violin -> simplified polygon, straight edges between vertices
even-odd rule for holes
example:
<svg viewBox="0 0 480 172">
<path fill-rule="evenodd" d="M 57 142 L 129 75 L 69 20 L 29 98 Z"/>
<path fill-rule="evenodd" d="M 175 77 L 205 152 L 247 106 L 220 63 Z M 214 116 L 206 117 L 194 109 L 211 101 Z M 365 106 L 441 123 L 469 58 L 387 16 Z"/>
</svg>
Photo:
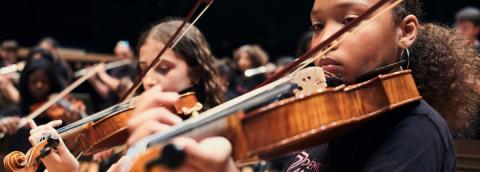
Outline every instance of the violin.
<svg viewBox="0 0 480 172">
<path fill-rule="evenodd" d="M 126 156 L 135 158 L 133 162 L 129 161 L 120 166 L 122 170 L 133 171 L 159 171 L 179 166 L 185 158 L 183 150 L 169 143 L 174 137 L 185 136 L 200 139 L 212 136 L 223 136 L 229 139 L 233 145 L 233 156 L 237 165 L 244 164 L 261 159 L 270 159 L 291 153 L 324 143 L 339 137 L 360 126 L 365 125 L 372 120 L 400 107 L 417 102 L 422 99 L 418 91 L 410 70 L 402 70 L 384 75 L 383 71 L 390 71 L 396 66 L 403 63 L 403 61 L 362 74 L 355 83 L 345 83 L 339 86 L 335 84 L 341 76 L 324 72 L 320 69 L 302 69 L 319 57 L 324 55 L 358 30 L 349 30 L 358 24 L 360 28 L 392 9 L 402 2 L 401 0 L 394 1 L 380 12 L 373 13 L 389 2 L 388 0 L 378 2 L 363 14 L 318 45 L 313 48 L 291 64 L 254 90 L 204 112 L 197 118 L 189 119 L 165 131 L 146 137 L 130 147 Z M 297 89 L 295 97 L 269 103 L 282 95 L 290 93 Z M 310 75 L 297 75 L 300 73 L 319 73 L 330 77 L 326 78 Z M 294 84 L 288 82 L 293 80 L 301 81 Z M 371 15 L 373 16 L 365 22 L 362 21 Z M 313 91 L 304 88 L 316 87 Z M 267 105 L 256 108 L 260 104 Z M 253 110 L 244 111 L 253 107 Z M 347 36 L 342 35 L 348 32 Z"/>
<path fill-rule="evenodd" d="M 54 120 L 56 120 L 63 119 L 66 112 L 73 112 L 76 108 L 81 106 L 85 106 L 83 102 L 70 96 L 61 99 L 47 109 L 44 113 L 45 115 Z M 41 102 L 39 102 L 32 105 L 29 108 L 30 111 L 34 111 L 45 104 L 45 101 Z M 88 117 L 88 115 L 83 111 L 79 113 L 82 118 Z"/>
<path fill-rule="evenodd" d="M 118 104 L 92 115 L 63 127 L 57 130 L 65 141 L 72 139 L 78 143 L 78 148 L 68 148 L 71 150 L 80 150 L 85 155 L 90 155 L 125 143 L 129 135 L 127 128 L 127 122 L 135 108 L 136 98 L 132 98 L 131 100 L 124 102 Z M 48 152 L 47 150 L 55 148 L 56 142 L 58 142 L 58 138 L 50 138 L 47 135 L 44 140 L 30 149 L 26 154 L 16 151 L 9 153 L 4 159 L 4 166 L 7 171 L 28 170 L 35 171 L 38 167 L 39 161 L 39 157 L 45 156 L 43 152 Z M 175 113 L 184 119 L 193 116 L 198 115 L 198 113 L 203 107 L 198 101 L 195 94 L 192 92 L 188 92 L 181 95 L 178 101 L 173 106 L 166 106 L 166 108 Z"/>
<path fill-rule="evenodd" d="M 181 25 L 169 40 L 151 63 L 130 88 L 122 99 L 122 102 L 88 117 L 63 127 L 58 130 L 62 138 L 67 139 L 78 138 L 82 153 L 92 154 L 123 143 L 127 140 L 128 134 L 126 127 L 127 122 L 135 104 L 135 98 L 131 98 L 135 92 L 141 85 L 143 77 L 151 70 L 158 66 L 162 60 L 162 56 L 168 48 L 173 48 L 191 27 L 186 27 L 187 23 L 193 16 L 202 3 L 206 2 L 207 6 L 203 10 L 194 20 L 191 24 L 192 25 L 200 18 L 212 3 L 212 0 L 197 0 L 193 7 L 189 12 Z M 4 158 L 4 163 L 7 171 L 26 169 L 36 169 L 34 164 L 38 164 L 38 158 L 39 152 L 53 147 L 45 147 L 51 144 L 38 144 L 29 150 L 26 155 L 21 152 L 12 152 Z M 188 103 L 181 103 L 171 108 L 175 112 L 181 112 L 185 114 L 189 113 L 193 115 L 198 114 L 198 112 L 203 106 L 197 102 L 195 96 L 195 101 L 191 101 L 193 93 L 183 97 L 188 97 Z M 89 77 L 99 70 L 98 66 L 76 81 L 80 82 Z M 73 87 L 79 84 L 72 84 Z M 61 92 L 66 92 L 70 90 L 65 90 Z M 31 115 L 36 117 L 37 114 Z M 44 141 L 48 142 L 49 138 Z"/>
<path fill-rule="evenodd" d="M 83 132 L 80 133 L 77 140 L 84 155 L 90 155 L 117 146 L 124 144 L 129 136 L 129 133 L 127 129 L 127 124 L 128 120 L 131 116 L 134 109 L 134 102 L 130 102 L 129 105 L 116 112 L 110 113 L 110 115 L 97 121 L 86 124 L 83 128 Z M 183 119 L 198 115 L 198 112 L 203 108 L 202 104 L 198 102 L 196 95 L 192 92 L 188 92 L 181 95 L 179 100 L 172 106 L 166 106 L 167 109 L 176 114 Z"/>
<path fill-rule="evenodd" d="M 405 70 L 384 75 L 380 75 L 372 79 L 360 83 L 320 89 L 272 103 L 255 110 L 245 113 L 234 110 L 227 110 L 230 115 L 225 115 L 217 112 L 210 114 L 211 110 L 216 112 L 215 108 L 207 111 L 199 117 L 210 115 L 210 118 L 205 118 L 198 120 L 194 118 L 177 125 L 163 133 L 159 133 L 143 140 L 131 148 L 127 154 L 136 158 L 129 171 L 160 171 L 168 167 L 175 167 L 183 160 L 181 150 L 169 144 L 170 139 L 179 135 L 184 135 L 198 139 L 213 135 L 227 137 L 233 145 L 233 156 L 237 164 L 246 164 L 260 159 L 268 160 L 330 141 L 390 111 L 402 106 L 418 101 L 422 98 L 417 89 L 410 70 Z M 280 93 L 290 92 L 298 86 L 287 85 L 274 88 L 271 92 L 259 96 L 274 98 Z M 255 106 L 248 102 L 239 102 L 240 106 Z M 137 146 L 149 147 L 144 153 Z M 193 128 L 195 128 L 195 133 L 189 133 Z M 199 123 L 206 124 L 198 127 Z M 213 116 L 222 116 L 226 118 L 215 117 Z"/>
</svg>

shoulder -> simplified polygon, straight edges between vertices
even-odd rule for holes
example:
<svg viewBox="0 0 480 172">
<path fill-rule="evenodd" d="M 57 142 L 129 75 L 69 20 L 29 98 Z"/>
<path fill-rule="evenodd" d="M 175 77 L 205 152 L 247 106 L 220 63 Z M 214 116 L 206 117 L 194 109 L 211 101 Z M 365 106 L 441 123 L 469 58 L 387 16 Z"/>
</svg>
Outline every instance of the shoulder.
<svg viewBox="0 0 480 172">
<path fill-rule="evenodd" d="M 422 100 L 413 108 L 409 111 L 404 112 L 400 115 L 405 115 L 405 118 L 399 122 L 396 126 L 394 130 L 395 132 L 404 136 L 412 137 L 418 139 L 428 141 L 426 140 L 434 141 L 432 140 L 438 141 L 437 140 L 445 146 L 451 144 L 452 138 L 447 124 L 440 114 L 436 111 L 426 102 Z M 427 135 L 429 137 L 423 137 Z"/>
<path fill-rule="evenodd" d="M 449 171 L 454 169 L 455 157 L 452 138 L 446 123 L 438 112 L 437 112 L 424 101 L 420 101 L 416 106 L 405 111 L 397 112 L 404 117 L 393 127 L 384 141 L 373 154 L 365 167 L 375 169 L 385 167 L 385 163 L 397 166 L 400 171 Z"/>
</svg>

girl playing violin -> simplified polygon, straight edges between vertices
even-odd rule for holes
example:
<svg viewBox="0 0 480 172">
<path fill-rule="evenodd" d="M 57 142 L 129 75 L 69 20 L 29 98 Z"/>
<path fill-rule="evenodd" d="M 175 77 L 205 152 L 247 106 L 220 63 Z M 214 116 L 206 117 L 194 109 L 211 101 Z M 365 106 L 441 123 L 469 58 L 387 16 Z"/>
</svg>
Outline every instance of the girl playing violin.
<svg viewBox="0 0 480 172">
<path fill-rule="evenodd" d="M 292 157 L 291 162 L 285 165 L 284 171 L 447 171 L 455 171 L 455 155 L 449 126 L 455 135 L 460 135 L 460 131 L 467 127 L 469 115 L 473 113 L 477 98 L 468 79 L 472 76 L 477 76 L 479 71 L 476 67 L 479 63 L 473 52 L 452 30 L 431 24 L 421 25 L 419 20 L 421 3 L 417 0 L 405 0 L 400 6 L 378 18 L 322 57 L 315 62 L 316 66 L 322 67 L 327 71 L 342 76 L 343 80 L 352 83 L 361 75 L 380 67 L 408 58 L 410 61 L 408 67 L 412 69 L 419 89 L 425 100 L 392 111 L 356 130 L 332 141 L 314 148 L 302 151 Z M 315 0 L 311 13 L 313 31 L 312 46 L 316 45 L 362 14 L 362 13 L 379 0 Z M 199 142 L 189 138 L 180 138 L 173 142 L 183 146 L 187 157 L 185 163 L 176 171 L 236 171 L 229 156 L 232 146 L 223 138 L 216 137 L 206 139 Z M 168 113 L 160 114 L 149 113 L 149 108 L 137 108 L 137 117 L 156 115 L 159 122 L 172 116 Z M 168 92 L 151 92 L 150 97 L 161 97 L 165 100 L 169 100 Z M 129 126 L 135 133 L 140 131 L 139 122 Z M 153 100 L 149 105 L 156 106 Z M 137 138 L 134 134 L 130 138 Z"/>
<path fill-rule="evenodd" d="M 145 76 L 143 80 L 143 89 L 147 91 L 143 95 L 146 99 L 154 98 L 150 101 L 156 101 L 156 97 L 152 97 L 148 96 L 148 91 L 156 86 L 155 90 L 160 90 L 177 93 L 191 91 L 195 92 L 197 97 L 205 109 L 215 106 L 223 101 L 223 94 L 224 90 L 221 84 L 214 65 L 215 59 L 206 40 L 203 35 L 197 28 L 193 27 L 172 50 L 167 50 L 163 57 L 163 59 L 159 66 Z M 141 35 L 139 43 L 139 51 L 138 68 L 142 71 L 146 69 L 154 59 L 157 54 L 164 46 L 180 25 L 182 21 L 172 19 L 153 26 L 146 32 Z M 163 128 L 154 119 L 149 122 L 142 124 L 138 134 L 136 133 L 134 138 L 141 138 L 152 133 L 157 132 Z M 96 160 L 105 159 L 109 154 L 108 151 L 98 154 L 93 158 Z M 162 107 L 158 108 L 152 108 L 151 111 L 160 112 L 164 112 L 165 108 Z M 139 120 L 135 116 L 130 123 L 145 122 L 143 119 Z M 171 123 L 182 120 L 176 116 L 168 120 L 173 120 Z M 143 107 L 143 101 L 136 107 Z M 150 117 L 155 118 L 155 116 Z"/>
<path fill-rule="evenodd" d="M 51 62 L 45 58 L 41 58 L 37 59 L 32 59 L 28 61 L 22 73 L 20 80 L 20 92 L 22 100 L 21 103 L 21 109 L 26 115 L 34 111 L 38 106 L 44 102 L 48 101 L 49 97 L 56 93 L 61 92 L 64 87 L 64 83 L 60 80 L 58 76 L 58 72 Z M 84 105 L 79 105 L 80 106 L 75 108 L 72 112 L 68 111 L 64 111 L 63 117 L 61 119 L 65 120 L 68 123 L 74 122 L 80 118 L 80 112 L 84 111 L 85 107 Z M 38 117 L 35 121 L 40 124 L 44 124 L 48 122 L 53 120 L 52 115 L 49 115 L 50 109 L 42 115 Z"/>
<path fill-rule="evenodd" d="M 421 25 L 419 21 L 421 3 L 417 0 L 405 0 L 401 5 L 377 19 L 316 61 L 315 65 L 337 75 L 341 75 L 343 80 L 353 83 L 361 75 L 380 67 L 408 58 L 411 60 L 407 67 L 412 69 L 419 89 L 425 100 L 389 112 L 361 127 L 326 144 L 302 151 L 292 157 L 291 162 L 285 165 L 284 171 L 405 171 L 455 171 L 455 156 L 450 128 L 456 136 L 468 124 L 469 114 L 472 114 L 477 96 L 473 91 L 472 83 L 468 79 L 473 76 L 478 76 L 477 61 L 472 50 L 449 29 L 431 24 Z M 230 156 L 232 147 L 228 140 L 222 137 L 213 137 L 198 141 L 181 136 L 172 142 L 183 147 L 186 154 L 186 159 L 181 166 L 171 171 L 238 171 Z M 316 45 L 359 16 L 379 0 L 315 0 L 311 13 L 312 27 L 314 31 L 312 46 Z M 130 124 L 130 128 L 133 132 L 129 139 L 129 143 L 133 143 L 151 131 L 142 126 L 146 121 L 159 131 L 170 125 L 180 122 L 172 113 L 156 110 L 160 101 L 163 104 L 174 101 L 179 95 L 159 89 L 150 89 L 141 98 L 142 106 L 138 106 L 135 112 L 135 117 Z"/>
<path fill-rule="evenodd" d="M 146 91 L 141 95 L 143 101 L 138 103 L 136 108 L 144 109 L 149 108 L 152 113 L 159 114 L 170 113 L 168 110 L 157 105 L 164 104 L 173 104 L 178 98 L 178 92 L 192 91 L 195 92 L 197 97 L 205 109 L 215 106 L 222 102 L 223 96 L 223 89 L 214 66 L 215 59 L 205 38 L 201 32 L 194 26 L 180 41 L 172 50 L 167 50 L 163 57 L 162 61 L 157 68 L 149 72 L 143 80 L 143 87 Z M 140 70 L 144 70 L 152 62 L 154 58 L 181 24 L 181 20 L 172 19 L 165 21 L 153 26 L 141 36 L 139 44 L 139 53 L 138 66 Z M 163 118 L 163 115 L 159 116 L 142 116 L 139 118 L 134 117 L 129 121 L 133 125 L 137 125 L 142 128 L 131 134 L 136 135 L 130 139 L 137 140 L 151 134 L 162 130 L 175 123 L 182 121 L 180 117 L 174 115 L 160 122 L 156 120 L 146 120 L 150 122 L 145 122 L 145 117 L 154 119 Z M 41 159 L 50 172 L 78 169 L 78 163 L 63 163 L 65 159 L 75 161 L 75 159 L 68 158 L 72 154 L 58 151 L 59 152 L 51 152 L 51 157 L 67 157 L 61 161 L 56 158 Z M 58 126 L 58 123 L 51 123 L 32 130 L 30 140 L 32 144 L 36 144 L 39 137 L 45 132 L 50 133 L 55 132 L 52 127 Z M 169 92 L 168 99 L 149 96 L 149 92 L 155 93 L 163 91 Z M 96 159 L 104 159 L 112 153 L 105 152 L 97 155 Z M 58 149 L 66 150 L 65 145 L 61 142 Z M 153 101 L 156 104 L 155 109 L 151 104 Z M 139 126 L 138 122 L 144 123 Z M 59 166 L 60 162 L 64 164 Z"/>
</svg>

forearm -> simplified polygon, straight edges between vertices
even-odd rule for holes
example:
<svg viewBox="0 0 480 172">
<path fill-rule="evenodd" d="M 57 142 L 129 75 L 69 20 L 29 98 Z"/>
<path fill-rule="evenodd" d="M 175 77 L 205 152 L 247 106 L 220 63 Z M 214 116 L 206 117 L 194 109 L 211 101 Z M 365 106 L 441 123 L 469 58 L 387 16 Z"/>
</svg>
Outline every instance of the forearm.
<svg viewBox="0 0 480 172">
<path fill-rule="evenodd" d="M 93 78 L 89 80 L 92 85 L 100 96 L 105 99 L 108 98 L 108 93 L 109 95 L 110 91 L 109 87 L 97 79 L 95 78 Z"/>
<path fill-rule="evenodd" d="M 2 89 L 1 92 L 9 102 L 16 104 L 18 104 L 20 101 L 20 95 L 18 91 L 14 86 L 10 84 L 11 85 L 4 86 L 6 87 Z"/>
<path fill-rule="evenodd" d="M 108 86 L 110 90 L 117 90 L 117 88 L 118 88 L 120 84 L 120 80 L 110 76 L 104 72 L 100 72 L 98 76 L 99 76 L 99 77 L 103 82 L 107 86 Z"/>
</svg>

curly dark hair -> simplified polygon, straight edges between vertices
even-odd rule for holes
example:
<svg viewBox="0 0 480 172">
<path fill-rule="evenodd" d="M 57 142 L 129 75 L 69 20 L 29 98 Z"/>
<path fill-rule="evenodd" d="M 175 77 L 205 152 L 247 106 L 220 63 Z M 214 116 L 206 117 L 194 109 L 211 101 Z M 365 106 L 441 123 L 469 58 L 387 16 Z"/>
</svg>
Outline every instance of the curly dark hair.
<svg viewBox="0 0 480 172">
<path fill-rule="evenodd" d="M 480 76 L 480 60 L 474 50 L 467 42 L 452 29 L 436 24 L 428 23 L 426 24 L 421 24 L 416 40 L 410 49 L 413 59 L 410 63 L 416 83 L 421 94 L 428 103 L 442 115 L 448 124 L 453 136 L 457 138 L 466 137 L 472 134 L 472 123 L 475 119 L 479 97 L 475 90 L 474 84 L 476 77 Z M 411 14 L 421 18 L 421 2 L 418 0 L 405 0 L 402 5 L 396 8 L 394 15 L 397 24 L 405 17 Z"/>
<path fill-rule="evenodd" d="M 238 62 L 240 58 L 240 53 L 242 52 L 246 52 L 251 63 L 251 68 L 254 68 L 262 66 L 267 64 L 269 60 L 269 56 L 268 55 L 259 45 L 253 44 L 246 44 L 248 45 L 244 45 L 235 50 L 233 54 L 233 57 L 237 63 L 239 63 Z"/>
<path fill-rule="evenodd" d="M 206 108 L 212 107 L 219 104 L 223 101 L 223 96 L 224 90 L 221 85 L 219 76 L 214 66 L 215 58 L 212 53 L 209 45 L 205 38 L 199 29 L 193 26 L 172 50 L 186 59 L 184 59 L 189 67 L 189 74 L 193 80 L 192 81 L 194 84 L 193 88 L 199 99 Z M 153 26 L 141 36 L 139 43 L 139 48 L 143 45 L 147 39 L 152 39 L 166 44 L 168 40 L 172 37 L 176 30 L 179 28 L 183 21 L 178 19 L 168 19 Z"/>
</svg>

